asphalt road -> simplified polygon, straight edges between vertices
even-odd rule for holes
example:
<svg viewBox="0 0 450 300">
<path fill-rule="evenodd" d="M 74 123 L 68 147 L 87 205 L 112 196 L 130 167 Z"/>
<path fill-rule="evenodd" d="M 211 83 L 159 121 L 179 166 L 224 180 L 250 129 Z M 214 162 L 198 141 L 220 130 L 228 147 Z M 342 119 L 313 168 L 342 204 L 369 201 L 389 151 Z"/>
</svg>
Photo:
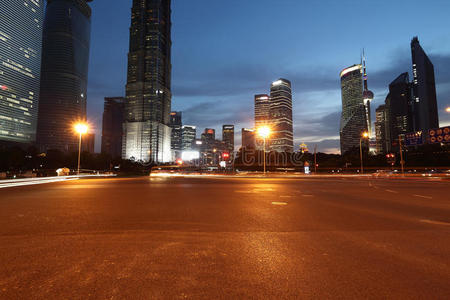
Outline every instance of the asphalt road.
<svg viewBox="0 0 450 300">
<path fill-rule="evenodd" d="M 283 178 L 230 178 L 168 178 L 88 179 L 34 186 L 0 189 L 0 299 L 288 299 L 329 298 L 450 299 L 450 182 L 440 181 L 349 178 L 305 179 Z"/>
</svg>

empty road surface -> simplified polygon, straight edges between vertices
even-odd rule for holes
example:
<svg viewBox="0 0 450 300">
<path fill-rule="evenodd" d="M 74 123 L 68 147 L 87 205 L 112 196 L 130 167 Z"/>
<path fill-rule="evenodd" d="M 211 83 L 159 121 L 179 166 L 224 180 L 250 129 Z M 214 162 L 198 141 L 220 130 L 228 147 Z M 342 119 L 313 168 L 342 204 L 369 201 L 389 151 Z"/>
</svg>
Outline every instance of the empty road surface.
<svg viewBox="0 0 450 300">
<path fill-rule="evenodd" d="M 220 177 L 172 178 L 125 178 L 85 179 L 47 184 L 0 189 L 0 299 L 314 299 L 339 298 L 450 299 L 450 181 L 440 181 L 358 178 L 254 178 Z"/>
</svg>

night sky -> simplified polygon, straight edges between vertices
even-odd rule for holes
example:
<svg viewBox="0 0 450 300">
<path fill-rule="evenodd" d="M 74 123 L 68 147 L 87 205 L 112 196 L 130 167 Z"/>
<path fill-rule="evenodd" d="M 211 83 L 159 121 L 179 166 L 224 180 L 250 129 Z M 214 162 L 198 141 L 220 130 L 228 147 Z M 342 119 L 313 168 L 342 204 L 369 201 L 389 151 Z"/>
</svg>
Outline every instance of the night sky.
<svg viewBox="0 0 450 300">
<path fill-rule="evenodd" d="M 271 82 L 281 77 L 292 81 L 295 148 L 303 141 L 312 148 L 316 143 L 320 152 L 337 152 L 339 143 L 339 124 L 341 105 L 339 73 L 343 68 L 360 62 L 360 57 L 363 47 L 366 53 L 370 89 L 375 93 L 372 118 L 376 107 L 384 102 L 388 89 L 388 84 L 403 72 L 411 72 L 410 40 L 414 36 L 418 36 L 422 46 L 434 64 L 436 73 L 440 126 L 450 125 L 450 115 L 444 111 L 450 103 L 450 0 L 425 1 L 421 0 L 319 0 L 172 0 L 172 66 L 172 110 L 183 110 L 183 124 L 196 125 L 198 134 L 206 127 L 218 128 L 217 135 L 221 138 L 221 124 L 236 124 L 236 144 L 240 145 L 240 128 L 253 126 L 253 94 L 269 92 Z M 88 118 L 97 135 L 96 150 L 100 149 L 103 98 L 109 96 L 125 96 L 125 90 L 131 4 L 132 0 L 95 0 L 91 5 L 93 9 L 88 98 Z"/>
</svg>

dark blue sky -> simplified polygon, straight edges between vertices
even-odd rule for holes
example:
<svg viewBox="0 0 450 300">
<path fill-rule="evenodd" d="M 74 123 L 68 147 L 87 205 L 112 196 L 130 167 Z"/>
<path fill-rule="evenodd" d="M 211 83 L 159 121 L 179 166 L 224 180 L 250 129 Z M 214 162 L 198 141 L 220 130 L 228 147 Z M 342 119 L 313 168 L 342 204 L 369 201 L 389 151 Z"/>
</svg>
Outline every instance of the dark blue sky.
<svg viewBox="0 0 450 300">
<path fill-rule="evenodd" d="M 217 128 L 220 137 L 222 124 L 235 124 L 238 132 L 241 127 L 253 127 L 253 94 L 269 92 L 270 82 L 282 77 L 292 80 L 293 93 L 295 148 L 303 141 L 311 146 L 316 143 L 320 151 L 334 152 L 338 149 L 339 123 L 341 104 L 339 73 L 343 68 L 359 62 L 362 48 L 366 49 L 369 80 L 369 87 L 375 94 L 373 109 L 384 102 L 388 85 L 398 74 L 408 71 L 411 75 L 410 39 L 417 35 L 423 47 L 435 65 L 441 125 L 450 125 L 450 115 L 443 110 L 450 103 L 450 0 L 425 1 L 421 0 L 324 0 L 318 1 L 290 0 L 172 0 L 173 43 L 172 110 L 183 110 L 183 124 L 198 125 L 198 132 L 205 127 Z M 88 117 L 97 134 L 97 150 L 100 144 L 103 97 L 108 96 L 123 96 L 125 88 L 130 18 L 131 0 L 97 0 L 92 3 L 93 10 L 88 101 Z M 236 144 L 241 142 L 237 133 Z"/>
</svg>

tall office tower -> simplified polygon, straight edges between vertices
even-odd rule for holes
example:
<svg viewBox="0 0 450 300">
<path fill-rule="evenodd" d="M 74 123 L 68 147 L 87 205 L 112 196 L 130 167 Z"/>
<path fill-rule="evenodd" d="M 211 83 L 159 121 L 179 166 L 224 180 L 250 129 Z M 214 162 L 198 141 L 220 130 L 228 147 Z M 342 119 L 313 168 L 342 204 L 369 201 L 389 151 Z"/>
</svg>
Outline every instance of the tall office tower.
<svg viewBox="0 0 450 300">
<path fill-rule="evenodd" d="M 76 151 L 78 146 L 78 139 L 73 130 L 73 124 L 78 121 L 86 121 L 86 109 L 87 85 L 90 39 L 91 17 L 91 9 L 86 0 L 47 0 L 43 37 L 42 64 L 37 133 L 37 141 L 41 150 L 57 149 L 63 151 Z"/>
<path fill-rule="evenodd" d="M 259 94 L 254 96 L 254 128 L 256 129 L 262 126 L 270 126 L 270 99 L 269 95 L 265 94 Z M 263 140 L 257 137 L 256 138 L 256 145 L 259 150 L 262 150 L 263 144 Z M 271 140 L 268 139 L 269 145 Z"/>
<path fill-rule="evenodd" d="M 385 105 L 386 109 L 386 121 L 387 125 L 386 128 L 387 150 L 389 152 L 399 152 L 399 146 L 398 142 L 399 136 L 407 133 L 413 131 L 412 113 L 410 108 L 411 92 L 411 86 L 408 73 L 403 73 L 396 78 L 389 86 L 389 93 L 386 99 Z"/>
<path fill-rule="evenodd" d="M 374 98 L 374 96 L 373 92 L 368 89 L 368 80 L 366 66 L 366 60 L 365 55 L 363 50 L 363 78 L 364 84 L 363 97 L 363 101 L 365 108 L 366 119 L 369 137 L 370 138 L 372 137 L 373 133 L 372 134 L 371 115 L 371 105 L 370 107 L 371 102 Z"/>
<path fill-rule="evenodd" d="M 256 133 L 254 129 L 252 129 L 242 128 L 242 132 L 241 136 L 242 140 L 242 148 L 251 149 L 255 149 L 256 145 L 256 141 L 255 137 Z"/>
<path fill-rule="evenodd" d="M 124 131 L 123 154 L 123 159 L 133 159 L 138 161 L 167 162 L 171 160 L 171 130 L 169 126 L 169 119 L 171 107 L 171 0 L 133 0 L 128 61 L 128 72 L 127 77 Z"/>
<path fill-rule="evenodd" d="M 340 132 L 340 137 L 341 153 L 343 154 L 355 147 L 359 147 L 360 139 L 363 133 L 368 131 L 366 115 L 366 110 L 363 99 L 363 86 L 362 65 L 358 64 L 345 69 L 340 73 L 342 98 L 342 108 Z M 365 141 L 366 148 L 368 145 Z"/>
<path fill-rule="evenodd" d="M 386 106 L 384 105 L 380 105 L 376 110 L 375 132 L 376 138 L 376 154 L 384 154 L 387 152 L 386 141 Z"/>
<path fill-rule="evenodd" d="M 227 149 L 231 152 L 235 151 L 234 150 L 234 137 L 235 129 L 234 125 L 223 125 L 222 130 L 222 140 L 225 144 L 226 149 Z"/>
<path fill-rule="evenodd" d="M 93 133 L 87 133 L 87 134 L 83 136 L 82 143 L 81 147 L 82 145 L 81 151 L 84 152 L 94 153 L 95 151 L 95 134 Z"/>
<path fill-rule="evenodd" d="M 269 95 L 265 94 L 258 94 L 260 95 L 255 95 L 254 102 L 254 124 L 255 128 L 257 128 L 264 125 L 268 125 L 270 122 L 270 99 Z"/>
<path fill-rule="evenodd" d="M 290 80 L 280 79 L 272 83 L 270 93 L 270 124 L 272 131 L 270 138 L 270 149 L 279 152 L 294 152 L 293 141 L 292 95 Z"/>
<path fill-rule="evenodd" d="M 171 147 L 172 153 L 174 157 L 172 159 L 174 160 L 181 157 L 182 145 L 182 112 L 171 112 L 170 114 L 170 118 L 169 125 L 172 129 L 171 134 Z"/>
<path fill-rule="evenodd" d="M 439 126 L 436 91 L 434 69 L 433 65 L 421 46 L 417 37 L 414 37 L 411 42 L 412 59 L 413 69 L 413 103 L 414 125 L 414 131 L 422 131 L 427 135 L 429 129 L 438 128 Z"/>
<path fill-rule="evenodd" d="M 44 0 L 26 0 L 22 1 L 6 0 L 0 6 L 0 142 L 11 143 L 9 142 L 30 143 L 35 141 L 40 78 L 42 34 L 42 26 L 44 14 Z"/>
<path fill-rule="evenodd" d="M 123 128 L 122 126 L 124 118 L 124 111 L 125 97 L 108 97 L 104 99 L 104 107 L 102 129 L 102 137 L 101 152 L 109 155 L 114 158 L 119 158 L 122 154 L 122 142 Z"/>
<path fill-rule="evenodd" d="M 196 126 L 184 125 L 182 127 L 182 150 L 188 150 L 192 149 L 192 144 L 196 139 Z"/>
<path fill-rule="evenodd" d="M 201 139 L 203 143 L 202 148 L 206 150 L 204 151 L 209 151 L 213 149 L 214 148 L 216 143 L 214 142 L 216 141 L 215 134 L 215 129 L 209 128 L 205 128 L 204 132 L 201 135 Z"/>
</svg>

